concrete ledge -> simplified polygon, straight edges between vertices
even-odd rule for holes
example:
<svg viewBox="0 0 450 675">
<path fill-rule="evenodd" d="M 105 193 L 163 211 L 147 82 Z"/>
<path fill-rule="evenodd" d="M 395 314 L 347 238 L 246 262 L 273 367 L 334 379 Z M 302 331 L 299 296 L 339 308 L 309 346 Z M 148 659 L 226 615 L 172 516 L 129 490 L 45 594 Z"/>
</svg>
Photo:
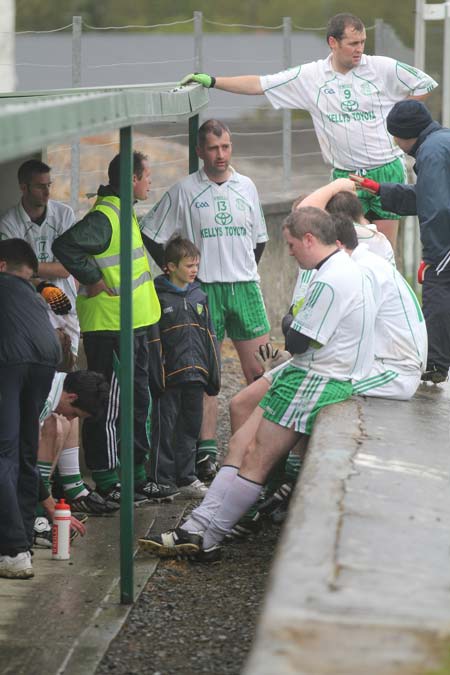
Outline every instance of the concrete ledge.
<svg viewBox="0 0 450 675">
<path fill-rule="evenodd" d="M 246 675 L 298 674 L 393 675 L 423 673 L 442 664 L 450 645 L 450 566 L 448 556 L 450 501 L 448 486 L 448 392 L 424 385 L 411 403 L 358 398 L 324 409 L 317 421 L 302 474 L 290 507 L 290 512 L 278 550 L 255 643 L 245 670 Z M 433 420 L 433 438 L 423 420 Z"/>
</svg>

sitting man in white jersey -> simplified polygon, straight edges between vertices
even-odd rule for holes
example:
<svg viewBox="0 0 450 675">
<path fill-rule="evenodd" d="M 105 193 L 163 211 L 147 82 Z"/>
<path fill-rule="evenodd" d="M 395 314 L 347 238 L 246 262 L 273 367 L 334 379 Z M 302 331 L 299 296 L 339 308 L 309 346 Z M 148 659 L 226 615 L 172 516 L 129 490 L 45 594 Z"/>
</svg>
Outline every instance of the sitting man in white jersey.
<svg viewBox="0 0 450 675">
<path fill-rule="evenodd" d="M 269 473 L 279 459 L 285 456 L 303 434 L 309 435 L 319 410 L 328 405 L 348 399 L 352 391 L 351 378 L 362 378 L 369 373 L 373 363 L 374 303 L 368 280 L 360 269 L 336 244 L 336 233 L 331 216 L 316 208 L 304 208 L 290 214 L 283 225 L 283 233 L 291 254 L 304 269 L 317 268 L 317 274 L 309 289 L 303 305 L 292 323 L 287 336 L 287 347 L 294 356 L 291 362 L 284 365 L 276 376 L 267 394 L 247 421 L 231 439 L 227 457 L 200 506 L 192 512 L 184 524 L 172 531 L 140 539 L 140 546 L 161 556 L 175 556 L 181 553 L 194 554 L 204 562 L 215 560 L 220 556 L 221 542 L 259 496 Z"/>
<path fill-rule="evenodd" d="M 362 379 L 354 378 L 353 393 L 361 395 L 402 400 L 409 400 L 415 393 L 421 381 L 421 375 L 426 366 L 428 341 L 425 321 L 418 300 L 409 284 L 397 270 L 379 256 L 370 252 L 365 244 L 358 243 L 358 239 L 351 219 L 342 214 L 333 216 L 338 242 L 369 277 L 375 301 L 376 312 L 375 327 L 375 360 L 370 374 Z"/>
<path fill-rule="evenodd" d="M 247 384 L 262 372 L 253 355 L 258 346 L 267 342 L 269 325 L 261 292 L 257 267 L 268 238 L 264 217 L 256 188 L 250 178 L 240 174 L 231 167 L 232 144 L 229 129 L 219 120 L 208 120 L 201 125 L 198 132 L 197 154 L 203 161 L 203 168 L 173 185 L 157 204 L 141 221 L 142 234 L 153 240 L 153 248 L 149 249 L 156 262 L 162 267 L 164 246 L 176 231 L 199 247 L 201 254 L 198 277 L 207 296 L 218 342 L 222 343 L 226 333 L 231 339 L 238 353 Z M 197 457 L 197 475 L 202 481 L 214 476 L 214 464 L 217 453 L 216 431 L 218 398 L 205 395 L 203 421 Z"/>
<path fill-rule="evenodd" d="M 350 179 L 340 178 L 316 190 L 310 194 L 296 199 L 291 207 L 293 211 L 307 206 L 316 207 L 327 211 L 333 215 L 342 213 L 350 217 L 354 223 L 359 243 L 367 245 L 369 251 L 380 256 L 390 264 L 395 265 L 394 252 L 388 239 L 364 218 L 362 204 L 355 193 L 354 184 Z M 261 400 L 272 382 L 272 369 L 267 365 L 263 377 L 252 383 L 235 395 L 230 402 L 230 410 L 231 428 L 233 433 L 241 426 Z M 307 291 L 316 272 L 315 269 L 302 270 L 300 266 L 292 297 L 290 310 L 282 322 L 284 326 L 288 325 L 303 302 Z"/>
<path fill-rule="evenodd" d="M 37 464 L 42 482 L 40 500 L 41 504 L 37 508 L 34 530 L 35 545 L 51 548 L 51 508 L 54 504 L 51 487 L 51 479 L 62 452 L 69 456 L 64 466 L 69 470 L 72 464 L 72 471 L 60 472 L 60 478 L 64 487 L 64 496 L 70 504 L 73 513 L 87 512 L 91 515 L 100 516 L 111 515 L 119 509 L 119 505 L 114 502 L 106 502 L 98 493 L 87 490 L 79 474 L 77 476 L 79 447 L 79 430 L 78 419 L 90 417 L 96 418 L 102 416 L 108 404 L 109 385 L 104 375 L 88 370 L 80 370 L 66 374 L 59 372 L 54 375 L 52 386 L 40 416 L 41 431 L 39 443 Z M 86 494 L 71 500 L 71 489 L 78 484 L 83 485 Z"/>
<path fill-rule="evenodd" d="M 49 318 L 54 328 L 61 328 L 70 338 L 72 352 L 75 360 L 78 353 L 80 330 L 76 309 L 76 301 L 77 289 L 75 279 L 55 257 L 52 251 L 52 245 L 56 238 L 75 224 L 75 215 L 71 207 L 61 202 L 50 199 L 51 179 L 51 168 L 40 160 L 32 159 L 23 163 L 18 170 L 18 182 L 22 197 L 18 203 L 2 215 L 0 222 L 0 239 L 19 238 L 28 242 L 38 258 L 38 279 L 32 280 L 43 293 L 45 298 L 48 294 L 45 287 L 56 286 L 64 292 L 70 303 L 68 311 L 49 311 Z"/>
<path fill-rule="evenodd" d="M 418 69 L 384 56 L 369 56 L 364 54 L 366 35 L 364 24 L 354 15 L 342 13 L 331 17 L 327 27 L 327 42 L 332 52 L 327 58 L 297 66 L 272 75 L 261 76 L 253 75 L 230 77 L 216 77 L 206 74 L 189 74 L 182 80 L 181 84 L 192 82 L 234 93 L 253 95 L 264 94 L 275 109 L 290 108 L 307 110 L 311 115 L 324 160 L 333 167 L 333 177 L 346 177 L 350 173 L 358 173 L 381 182 L 405 182 L 405 174 L 401 151 L 394 143 L 386 128 L 386 116 L 396 102 L 409 97 L 424 98 L 438 85 L 433 79 Z M 379 199 L 369 199 L 365 196 L 362 201 L 368 217 L 388 237 L 395 248 L 399 216 L 382 208 Z"/>
</svg>

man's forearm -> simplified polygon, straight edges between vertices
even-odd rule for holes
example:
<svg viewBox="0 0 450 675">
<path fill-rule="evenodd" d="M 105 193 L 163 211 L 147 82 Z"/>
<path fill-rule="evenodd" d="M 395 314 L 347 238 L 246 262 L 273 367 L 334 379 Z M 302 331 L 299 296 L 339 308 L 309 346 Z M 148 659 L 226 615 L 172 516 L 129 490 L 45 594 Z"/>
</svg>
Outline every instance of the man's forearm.
<svg viewBox="0 0 450 675">
<path fill-rule="evenodd" d="M 249 75 L 247 76 L 221 77 L 216 77 L 214 88 L 237 94 L 258 95 L 263 94 L 263 90 L 260 81 L 260 77 L 255 75 Z"/>
<path fill-rule="evenodd" d="M 44 279 L 48 279 L 67 278 L 70 274 L 67 270 L 61 263 L 57 262 L 50 263 L 40 263 L 38 269 L 38 274 L 40 278 Z"/>
</svg>

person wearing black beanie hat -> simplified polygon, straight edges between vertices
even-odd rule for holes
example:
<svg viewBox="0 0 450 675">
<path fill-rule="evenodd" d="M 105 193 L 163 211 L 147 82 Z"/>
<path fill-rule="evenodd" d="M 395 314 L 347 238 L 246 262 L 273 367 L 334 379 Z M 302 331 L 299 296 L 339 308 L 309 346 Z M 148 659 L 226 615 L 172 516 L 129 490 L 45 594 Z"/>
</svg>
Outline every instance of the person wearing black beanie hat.
<svg viewBox="0 0 450 675">
<path fill-rule="evenodd" d="M 428 358 L 425 371 L 422 375 L 422 380 L 437 384 L 448 379 L 450 363 L 450 129 L 444 128 L 432 118 L 430 113 L 424 104 L 416 100 L 405 100 L 395 104 L 387 118 L 387 127 L 399 147 L 417 160 L 413 169 L 417 175 L 416 185 L 406 185 L 394 183 L 377 183 L 355 176 L 350 176 L 360 188 L 367 189 L 373 194 L 379 194 L 383 208 L 392 210 L 401 215 L 418 215 L 424 260 L 419 268 L 419 282 L 423 283 L 422 300 L 428 335 Z"/>
<path fill-rule="evenodd" d="M 403 139 L 410 139 L 417 138 L 426 127 L 433 122 L 430 112 L 427 108 L 421 101 L 413 99 L 409 99 L 395 103 L 387 117 L 387 128 L 390 134 L 396 138 Z"/>
</svg>

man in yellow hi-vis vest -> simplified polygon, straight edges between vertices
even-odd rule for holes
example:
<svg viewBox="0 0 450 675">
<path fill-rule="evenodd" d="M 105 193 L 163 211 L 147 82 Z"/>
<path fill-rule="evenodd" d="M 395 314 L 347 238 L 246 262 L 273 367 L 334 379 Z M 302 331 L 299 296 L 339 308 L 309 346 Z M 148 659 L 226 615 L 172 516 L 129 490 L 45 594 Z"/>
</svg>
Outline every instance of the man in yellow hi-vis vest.
<svg viewBox="0 0 450 675">
<path fill-rule="evenodd" d="M 88 467 L 96 484 L 97 490 L 106 500 L 120 502 L 120 482 L 118 472 L 118 461 L 116 424 L 119 410 L 119 384 L 117 378 L 117 368 L 119 357 L 120 315 L 120 154 L 111 161 L 108 169 L 109 185 L 99 187 L 96 202 L 88 214 L 54 242 L 53 251 L 58 259 L 81 284 L 77 302 L 77 309 L 89 369 L 103 373 L 112 385 L 106 416 L 98 420 L 89 420 L 83 426 L 83 443 Z M 149 407 L 149 327 L 160 319 L 160 305 L 156 295 L 143 240 L 136 217 L 133 210 L 132 221 L 132 285 L 134 352 L 135 503 L 149 500 L 171 500 L 177 490 L 147 481 L 144 463 L 149 450 L 146 423 Z M 151 182 L 149 162 L 144 154 L 134 151 L 133 156 L 133 195 L 135 200 L 146 200 Z"/>
</svg>

